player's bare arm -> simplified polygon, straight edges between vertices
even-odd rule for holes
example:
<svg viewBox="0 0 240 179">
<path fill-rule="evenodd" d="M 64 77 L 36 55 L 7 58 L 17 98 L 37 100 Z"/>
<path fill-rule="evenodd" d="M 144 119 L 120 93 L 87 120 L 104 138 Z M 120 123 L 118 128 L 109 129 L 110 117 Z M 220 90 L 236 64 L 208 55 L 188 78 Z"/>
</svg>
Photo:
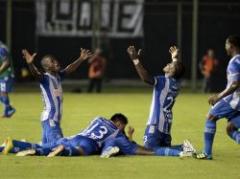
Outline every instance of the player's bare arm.
<svg viewBox="0 0 240 179">
<path fill-rule="evenodd" d="M 64 70 L 67 74 L 74 72 L 80 65 L 82 62 L 92 57 L 92 53 L 88 50 L 87 49 L 83 49 L 81 48 L 80 52 L 80 56 L 72 63 L 67 66 Z"/>
<path fill-rule="evenodd" d="M 138 54 L 134 46 L 129 46 L 127 50 L 128 53 L 130 58 L 132 61 L 137 71 L 137 72 L 142 80 L 147 83 L 151 85 L 155 84 L 154 83 L 154 79 L 147 71 L 143 66 L 140 61 L 139 58 L 141 54 L 141 49 L 138 50 Z"/>
<path fill-rule="evenodd" d="M 171 46 L 169 50 L 169 52 L 171 55 L 172 61 L 174 62 L 175 61 L 179 61 L 178 55 L 179 57 L 179 49 L 175 46 Z"/>
<path fill-rule="evenodd" d="M 208 101 L 210 105 L 213 105 L 221 99 L 231 94 L 239 88 L 240 88 L 240 81 L 236 81 L 234 82 L 233 82 L 230 86 L 226 88 L 221 92 L 217 94 L 210 96 Z"/>
<path fill-rule="evenodd" d="M 6 57 L 7 58 L 3 61 L 1 66 L 0 67 L 0 74 L 4 72 L 10 65 L 10 62 L 8 58 Z"/>
<path fill-rule="evenodd" d="M 43 74 L 42 74 L 34 64 L 34 62 L 33 64 L 35 58 L 37 54 L 37 53 L 30 54 L 28 50 L 27 49 L 23 49 L 22 51 L 23 57 L 28 65 L 29 68 L 33 76 L 39 80 L 42 79 Z"/>
<path fill-rule="evenodd" d="M 128 129 L 127 133 L 128 135 L 128 139 L 131 141 L 133 141 L 133 136 L 135 129 L 131 126 L 129 126 Z"/>
</svg>

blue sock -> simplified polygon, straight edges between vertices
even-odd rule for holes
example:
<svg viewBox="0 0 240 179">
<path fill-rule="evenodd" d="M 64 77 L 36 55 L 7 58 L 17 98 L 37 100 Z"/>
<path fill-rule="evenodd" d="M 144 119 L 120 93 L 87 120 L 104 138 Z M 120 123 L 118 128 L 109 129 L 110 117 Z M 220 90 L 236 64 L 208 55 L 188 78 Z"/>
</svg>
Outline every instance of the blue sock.
<svg viewBox="0 0 240 179">
<path fill-rule="evenodd" d="M 204 152 L 209 156 L 213 155 L 212 154 L 212 147 L 215 134 L 216 130 L 216 121 L 211 120 L 207 120 L 205 124 L 204 140 L 204 144 L 205 144 L 204 148 Z"/>
<path fill-rule="evenodd" d="M 4 149 L 4 147 L 0 147 L 0 151 L 1 153 Z"/>
<path fill-rule="evenodd" d="M 182 151 L 183 149 L 183 145 L 174 145 L 170 147 L 172 148 L 170 149 L 174 149 Z"/>
<path fill-rule="evenodd" d="M 179 155 L 181 151 L 179 150 L 173 149 L 169 147 L 159 147 L 154 150 L 155 154 L 155 155 L 160 156 L 179 156 Z"/>
<path fill-rule="evenodd" d="M 35 148 L 36 154 L 34 155 L 38 155 L 42 156 L 42 155 L 46 156 L 52 151 L 51 148 L 38 146 L 38 147 Z"/>
<path fill-rule="evenodd" d="M 16 153 L 20 151 L 31 149 L 36 147 L 37 145 L 38 144 L 34 144 L 26 142 L 25 142 L 14 140 L 12 142 L 14 147 L 12 148 L 14 149 L 11 149 L 10 153 Z"/>
<path fill-rule="evenodd" d="M 239 144 L 240 144 L 240 132 L 236 130 L 236 131 L 231 132 L 229 135 L 231 138 Z"/>
<path fill-rule="evenodd" d="M 65 147 L 64 151 L 62 152 L 61 156 L 79 156 L 80 155 L 79 151 L 74 147 L 70 146 L 69 147 Z"/>
<path fill-rule="evenodd" d="M 8 115 L 8 110 L 11 109 L 9 98 L 8 96 L 1 96 L 1 101 L 4 105 L 4 115 Z"/>
</svg>

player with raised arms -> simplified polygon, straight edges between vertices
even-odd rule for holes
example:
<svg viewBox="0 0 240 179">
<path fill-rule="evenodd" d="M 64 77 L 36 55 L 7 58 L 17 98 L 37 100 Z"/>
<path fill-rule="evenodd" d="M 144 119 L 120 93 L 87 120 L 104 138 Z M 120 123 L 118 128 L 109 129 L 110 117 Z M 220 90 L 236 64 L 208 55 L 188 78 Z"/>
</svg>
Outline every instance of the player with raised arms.
<svg viewBox="0 0 240 179">
<path fill-rule="evenodd" d="M 175 98 L 176 98 L 179 92 L 180 88 L 180 80 L 184 73 L 184 66 L 182 62 L 178 59 L 179 49 L 175 46 L 170 47 L 169 51 L 171 55 L 172 61 L 166 65 L 163 69 L 165 75 L 155 76 L 151 76 L 143 66 L 140 61 L 141 49 L 137 52 L 136 48 L 133 46 L 129 46 L 127 50 L 128 54 L 134 65 L 140 77 L 144 82 L 153 86 L 153 94 L 152 101 L 149 118 L 147 124 L 144 137 L 144 147 L 148 149 L 154 150 L 158 147 L 158 154 L 166 156 L 179 156 L 184 146 L 188 146 L 191 153 L 196 151 L 188 140 L 184 140 L 184 145 L 180 145 L 174 146 L 171 145 L 171 136 L 172 114 L 172 108 L 175 102 Z"/>
<path fill-rule="evenodd" d="M 35 58 L 37 54 L 36 53 L 30 54 L 27 49 L 22 50 L 23 57 L 26 61 L 31 72 L 34 76 L 40 83 L 41 93 L 42 91 L 42 97 L 44 105 L 44 109 L 41 116 L 42 132 L 42 144 L 46 144 L 53 143 L 57 140 L 63 137 L 62 131 L 60 126 L 60 122 L 62 117 L 62 104 L 63 100 L 62 85 L 62 81 L 65 75 L 69 74 L 75 71 L 80 65 L 84 61 L 91 57 L 92 55 L 90 51 L 86 49 L 80 49 L 80 55 L 74 62 L 70 64 L 65 68 L 61 70 L 59 62 L 53 55 L 46 55 L 42 58 L 41 63 L 42 69 L 43 67 L 44 72 L 41 72 L 33 63 Z"/>
</svg>

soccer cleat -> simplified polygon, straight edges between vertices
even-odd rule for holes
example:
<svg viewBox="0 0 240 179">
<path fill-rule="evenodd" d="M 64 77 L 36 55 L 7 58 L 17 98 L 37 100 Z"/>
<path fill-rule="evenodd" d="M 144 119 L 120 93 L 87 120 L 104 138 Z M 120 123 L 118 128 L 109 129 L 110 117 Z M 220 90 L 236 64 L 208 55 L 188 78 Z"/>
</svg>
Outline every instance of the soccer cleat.
<svg viewBox="0 0 240 179">
<path fill-rule="evenodd" d="M 188 157 L 192 157 L 193 156 L 193 152 L 181 151 L 179 154 L 180 159 L 181 158 Z"/>
<path fill-rule="evenodd" d="M 6 145 L 2 153 L 5 155 L 7 155 L 14 146 L 13 147 L 12 139 L 9 137 L 8 137 L 5 142 L 6 142 Z"/>
<path fill-rule="evenodd" d="M 196 150 L 192 144 L 189 140 L 184 140 L 183 143 L 183 151 L 187 152 L 196 153 Z"/>
<path fill-rule="evenodd" d="M 3 143 L 2 143 L 0 147 L 5 147 L 7 143 L 7 139 L 5 139 Z"/>
<path fill-rule="evenodd" d="M 21 156 L 19 157 L 26 156 L 31 156 L 36 154 L 36 150 L 32 149 L 30 149 L 28 150 L 22 151 L 17 153 L 16 156 Z"/>
<path fill-rule="evenodd" d="M 205 154 L 207 153 L 197 153 L 199 154 L 195 154 L 194 157 L 194 158 L 199 159 L 208 160 L 212 160 L 212 156 L 210 155 Z"/>
<path fill-rule="evenodd" d="M 53 149 L 53 151 L 49 153 L 47 157 L 52 157 L 57 156 L 61 154 L 62 151 L 63 153 L 64 147 L 63 145 L 60 145 L 58 146 L 57 147 Z"/>
<path fill-rule="evenodd" d="M 119 147 L 108 147 L 108 148 L 104 150 L 100 156 L 102 158 L 109 158 L 115 155 L 120 151 Z"/>
<path fill-rule="evenodd" d="M 2 117 L 3 118 L 10 118 L 16 111 L 16 109 L 11 107 L 12 108 L 8 110 Z"/>
</svg>

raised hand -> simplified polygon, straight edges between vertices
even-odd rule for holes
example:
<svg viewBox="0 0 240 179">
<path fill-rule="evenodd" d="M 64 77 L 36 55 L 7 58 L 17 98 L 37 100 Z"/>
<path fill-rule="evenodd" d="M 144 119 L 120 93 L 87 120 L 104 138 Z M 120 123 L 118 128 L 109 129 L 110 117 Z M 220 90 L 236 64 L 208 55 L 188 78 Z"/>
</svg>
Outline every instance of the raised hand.
<svg viewBox="0 0 240 179">
<path fill-rule="evenodd" d="M 90 50 L 85 49 L 81 48 L 80 53 L 80 59 L 84 61 L 84 60 L 88 60 L 87 59 L 92 57 L 93 55 L 90 51 Z"/>
<path fill-rule="evenodd" d="M 132 137 L 135 130 L 134 129 L 131 125 L 130 127 L 129 125 L 128 130 L 127 132 L 129 137 Z"/>
<path fill-rule="evenodd" d="M 169 50 L 169 54 L 170 53 L 173 60 L 178 58 L 179 50 L 176 46 L 171 46 Z"/>
<path fill-rule="evenodd" d="M 29 53 L 27 49 L 23 49 L 22 51 L 23 57 L 26 61 L 28 65 L 29 64 L 33 63 L 34 60 L 36 55 L 37 55 L 37 53 L 33 53 L 32 55 Z"/>
<path fill-rule="evenodd" d="M 127 50 L 127 54 L 128 53 L 131 60 L 138 59 L 141 52 L 141 49 L 139 49 L 138 54 L 134 46 L 129 46 Z"/>
</svg>

